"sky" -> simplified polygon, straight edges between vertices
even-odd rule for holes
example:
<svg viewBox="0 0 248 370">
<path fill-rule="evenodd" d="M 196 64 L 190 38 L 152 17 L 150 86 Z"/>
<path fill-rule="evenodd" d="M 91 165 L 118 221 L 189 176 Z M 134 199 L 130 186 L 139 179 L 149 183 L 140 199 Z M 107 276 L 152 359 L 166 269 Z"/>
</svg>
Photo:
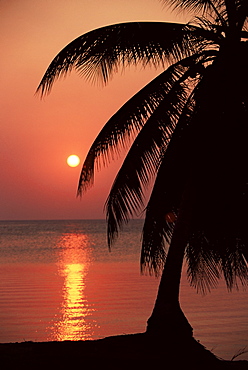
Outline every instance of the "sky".
<svg viewBox="0 0 248 370">
<path fill-rule="evenodd" d="M 158 71 L 138 68 L 117 74 L 106 87 L 91 84 L 74 72 L 69 76 L 56 82 L 50 95 L 42 99 L 34 93 L 48 65 L 58 52 L 73 39 L 90 30 L 110 24 L 131 21 L 182 21 L 182 17 L 175 16 L 158 0 L 5 0 L 0 0 L 0 43 L 1 47 L 0 70 L 0 118 L 1 134 L 0 157 L 1 174 L 0 187 L 0 220 L 79 219 L 104 218 L 104 203 L 122 159 L 112 162 L 109 167 L 97 173 L 94 187 L 85 194 L 82 199 L 76 197 L 77 184 L 81 167 L 70 168 L 65 161 L 70 154 L 77 154 L 83 161 L 94 139 L 107 120 L 136 92 L 157 75 Z"/>
</svg>

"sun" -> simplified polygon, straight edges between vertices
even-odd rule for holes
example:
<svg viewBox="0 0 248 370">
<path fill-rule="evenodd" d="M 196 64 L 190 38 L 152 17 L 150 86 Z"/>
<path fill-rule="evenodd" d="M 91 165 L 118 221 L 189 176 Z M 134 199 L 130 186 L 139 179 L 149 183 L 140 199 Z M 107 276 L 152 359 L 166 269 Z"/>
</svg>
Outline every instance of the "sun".
<svg viewBox="0 0 248 370">
<path fill-rule="evenodd" d="M 76 155 L 70 155 L 67 159 L 67 163 L 70 167 L 74 167 L 78 166 L 80 162 L 80 158 Z"/>
</svg>

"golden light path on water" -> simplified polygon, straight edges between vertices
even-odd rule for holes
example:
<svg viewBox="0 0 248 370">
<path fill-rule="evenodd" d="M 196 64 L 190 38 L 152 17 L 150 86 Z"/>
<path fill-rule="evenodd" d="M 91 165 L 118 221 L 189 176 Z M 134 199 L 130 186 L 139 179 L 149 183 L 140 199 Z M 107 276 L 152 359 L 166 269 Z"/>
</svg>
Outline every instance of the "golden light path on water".
<svg viewBox="0 0 248 370">
<path fill-rule="evenodd" d="M 94 331 L 94 327 L 98 327 L 90 318 L 95 308 L 89 306 L 85 292 L 85 279 L 87 274 L 90 261 L 90 249 L 88 246 L 88 240 L 86 235 L 78 234 L 65 234 L 59 242 L 60 252 L 58 266 L 58 272 L 64 279 L 63 284 L 61 305 L 59 308 L 59 315 L 52 328 L 51 340 L 56 340 L 60 341 L 67 340 L 82 340 L 89 339 Z"/>
</svg>

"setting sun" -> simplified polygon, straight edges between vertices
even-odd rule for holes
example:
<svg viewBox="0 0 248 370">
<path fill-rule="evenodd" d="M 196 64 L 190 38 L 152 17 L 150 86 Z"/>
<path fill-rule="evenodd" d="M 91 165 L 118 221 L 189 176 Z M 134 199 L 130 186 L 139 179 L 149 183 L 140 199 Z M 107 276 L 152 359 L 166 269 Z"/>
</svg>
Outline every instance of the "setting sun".
<svg viewBox="0 0 248 370">
<path fill-rule="evenodd" d="M 74 167 L 78 166 L 80 162 L 80 158 L 76 155 L 70 155 L 67 159 L 67 163 L 70 167 Z"/>
</svg>

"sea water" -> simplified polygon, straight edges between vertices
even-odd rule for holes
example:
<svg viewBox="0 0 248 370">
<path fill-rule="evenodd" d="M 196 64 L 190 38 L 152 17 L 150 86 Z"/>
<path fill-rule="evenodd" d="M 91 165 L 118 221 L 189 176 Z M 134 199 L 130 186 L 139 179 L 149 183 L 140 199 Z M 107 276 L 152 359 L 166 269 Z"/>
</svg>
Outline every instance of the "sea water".
<svg viewBox="0 0 248 370">
<path fill-rule="evenodd" d="M 139 260 L 143 220 L 132 220 L 119 236 L 111 251 L 108 250 L 106 239 L 106 224 L 104 220 L 61 220 L 59 221 L 0 221 L 0 342 L 7 342 L 96 339 L 111 335 L 144 332 L 155 301 L 159 280 L 152 276 L 145 276 L 140 274 Z M 183 274 L 180 299 L 183 310 L 194 330 L 194 337 L 221 358 L 230 359 L 240 351 L 248 349 L 248 292 L 241 290 L 228 293 L 223 282 L 208 295 L 202 296 L 189 286 L 185 274 Z M 246 352 L 239 359 L 248 359 Z"/>
</svg>

